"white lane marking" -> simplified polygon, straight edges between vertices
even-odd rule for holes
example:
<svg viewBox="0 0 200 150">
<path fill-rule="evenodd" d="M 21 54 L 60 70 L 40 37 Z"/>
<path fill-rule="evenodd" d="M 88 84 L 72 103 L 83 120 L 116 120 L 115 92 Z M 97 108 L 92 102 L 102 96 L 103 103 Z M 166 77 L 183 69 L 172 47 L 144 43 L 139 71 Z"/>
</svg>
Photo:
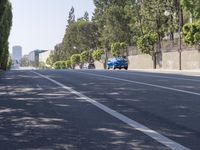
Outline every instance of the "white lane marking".
<svg viewBox="0 0 200 150">
<path fill-rule="evenodd" d="M 131 72 L 123 72 L 130 75 L 132 74 L 133 75 L 145 76 L 150 77 L 154 77 L 158 78 L 156 77 L 161 78 L 167 79 L 182 80 L 189 81 L 200 82 L 200 78 L 199 80 L 197 79 L 190 79 L 179 77 L 169 77 L 158 75 L 152 75 L 143 73 Z"/>
<path fill-rule="evenodd" d="M 148 83 L 144 82 L 135 81 L 126 79 L 122 79 L 120 78 L 114 77 L 103 75 L 99 75 L 97 74 L 79 71 L 79 73 L 91 75 L 99 77 L 103 77 L 105 78 L 117 80 L 131 83 L 143 85 L 148 86 L 154 87 L 158 88 L 165 89 L 173 91 L 185 93 L 195 95 L 200 96 L 200 93 L 190 91 L 178 89 L 165 86 L 164 86 L 153 84 Z"/>
<path fill-rule="evenodd" d="M 147 135 L 155 140 L 160 143 L 172 149 L 173 150 L 189 150 L 188 148 L 168 138 L 153 130 L 139 123 L 112 109 L 98 102 L 75 90 L 65 85 L 50 78 L 46 76 L 39 73 L 33 71 L 33 73 L 37 74 L 37 75 L 46 79 L 61 87 L 74 94 L 78 96 L 82 99 L 83 99 L 88 102 L 92 104 L 105 112 L 118 119 L 132 127 L 137 130 Z"/>
</svg>

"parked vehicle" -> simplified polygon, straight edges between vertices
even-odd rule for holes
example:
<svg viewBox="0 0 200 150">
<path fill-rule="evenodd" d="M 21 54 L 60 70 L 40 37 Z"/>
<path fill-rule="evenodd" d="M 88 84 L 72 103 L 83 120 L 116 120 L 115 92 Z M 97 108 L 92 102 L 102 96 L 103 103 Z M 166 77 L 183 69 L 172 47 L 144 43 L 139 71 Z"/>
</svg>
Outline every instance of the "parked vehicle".
<svg viewBox="0 0 200 150">
<path fill-rule="evenodd" d="M 95 69 L 95 65 L 92 63 L 87 63 L 83 65 L 83 69 Z"/>
<path fill-rule="evenodd" d="M 123 69 L 123 68 L 127 70 L 128 68 L 128 63 L 127 59 L 123 58 L 113 58 L 109 60 L 108 60 L 107 64 L 107 68 L 110 69 L 114 69 L 118 68 L 119 69 Z"/>
</svg>

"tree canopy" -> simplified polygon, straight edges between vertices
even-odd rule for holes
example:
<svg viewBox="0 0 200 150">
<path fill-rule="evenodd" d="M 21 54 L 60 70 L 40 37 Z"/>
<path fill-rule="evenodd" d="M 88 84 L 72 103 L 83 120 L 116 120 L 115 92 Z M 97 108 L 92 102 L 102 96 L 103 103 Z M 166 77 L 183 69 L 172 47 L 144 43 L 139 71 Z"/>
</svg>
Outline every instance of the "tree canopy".
<svg viewBox="0 0 200 150">
<path fill-rule="evenodd" d="M 7 0 L 1 0 L 0 3 L 0 69 L 2 69 L 6 70 L 9 66 L 8 67 L 9 55 L 9 50 L 8 52 L 9 46 L 8 39 L 9 37 L 12 24 L 12 7 L 9 1 Z"/>
<path fill-rule="evenodd" d="M 200 19 L 200 0 L 181 0 L 181 4 L 183 5 L 184 9 L 190 13 L 193 20 L 197 20 Z"/>
<path fill-rule="evenodd" d="M 182 32 L 182 26 L 188 22 L 190 14 L 194 20 L 198 20 L 200 12 L 200 1 L 198 0 L 124 0 L 93 0 L 95 7 L 95 11 L 90 22 L 89 15 L 86 10 L 81 18 L 76 19 L 74 13 L 75 11 L 73 6 L 69 12 L 68 20 L 63 40 L 60 44 L 55 47 L 54 54 L 56 57 L 55 61 L 61 60 L 65 61 L 70 59 L 73 54 L 81 54 L 80 56 L 81 62 L 86 62 L 89 52 L 92 52 L 93 58 L 99 61 L 104 53 L 106 58 L 109 50 L 114 56 L 119 56 L 124 55 L 127 49 L 126 48 L 122 48 L 120 43 L 126 43 L 126 46 L 132 46 L 137 47 L 143 53 L 152 55 L 156 55 L 156 53 L 161 51 L 161 43 L 166 36 L 173 43 L 175 40 L 175 35 L 178 31 Z M 199 33 L 194 36 L 198 37 Z"/>
</svg>

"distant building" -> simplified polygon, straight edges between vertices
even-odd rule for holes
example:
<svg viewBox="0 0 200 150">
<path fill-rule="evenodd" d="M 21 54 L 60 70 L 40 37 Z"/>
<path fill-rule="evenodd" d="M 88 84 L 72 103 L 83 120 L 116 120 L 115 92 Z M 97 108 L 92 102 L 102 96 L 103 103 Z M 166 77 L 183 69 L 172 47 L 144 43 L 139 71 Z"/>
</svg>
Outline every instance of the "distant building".
<svg viewBox="0 0 200 150">
<path fill-rule="evenodd" d="M 51 52 L 52 51 L 48 50 L 39 54 L 39 62 L 44 62 L 46 65 L 46 62 Z"/>
<path fill-rule="evenodd" d="M 44 52 L 48 50 L 42 50 L 36 49 L 38 50 L 34 50 L 29 53 L 28 57 L 29 61 L 29 65 L 34 67 L 38 67 L 39 65 L 39 54 Z"/>
<path fill-rule="evenodd" d="M 22 47 L 20 46 L 13 46 L 12 51 L 12 58 L 13 64 L 14 66 L 19 65 L 22 58 Z"/>
</svg>

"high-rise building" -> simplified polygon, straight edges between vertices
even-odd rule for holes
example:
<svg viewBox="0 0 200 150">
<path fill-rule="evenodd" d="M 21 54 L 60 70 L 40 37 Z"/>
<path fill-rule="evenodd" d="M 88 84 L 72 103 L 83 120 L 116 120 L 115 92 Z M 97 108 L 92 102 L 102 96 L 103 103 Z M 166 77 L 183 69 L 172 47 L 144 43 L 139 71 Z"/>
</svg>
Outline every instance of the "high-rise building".
<svg viewBox="0 0 200 150">
<path fill-rule="evenodd" d="M 22 47 L 20 46 L 13 46 L 12 51 L 12 60 L 14 65 L 19 65 L 22 58 Z"/>
</svg>

